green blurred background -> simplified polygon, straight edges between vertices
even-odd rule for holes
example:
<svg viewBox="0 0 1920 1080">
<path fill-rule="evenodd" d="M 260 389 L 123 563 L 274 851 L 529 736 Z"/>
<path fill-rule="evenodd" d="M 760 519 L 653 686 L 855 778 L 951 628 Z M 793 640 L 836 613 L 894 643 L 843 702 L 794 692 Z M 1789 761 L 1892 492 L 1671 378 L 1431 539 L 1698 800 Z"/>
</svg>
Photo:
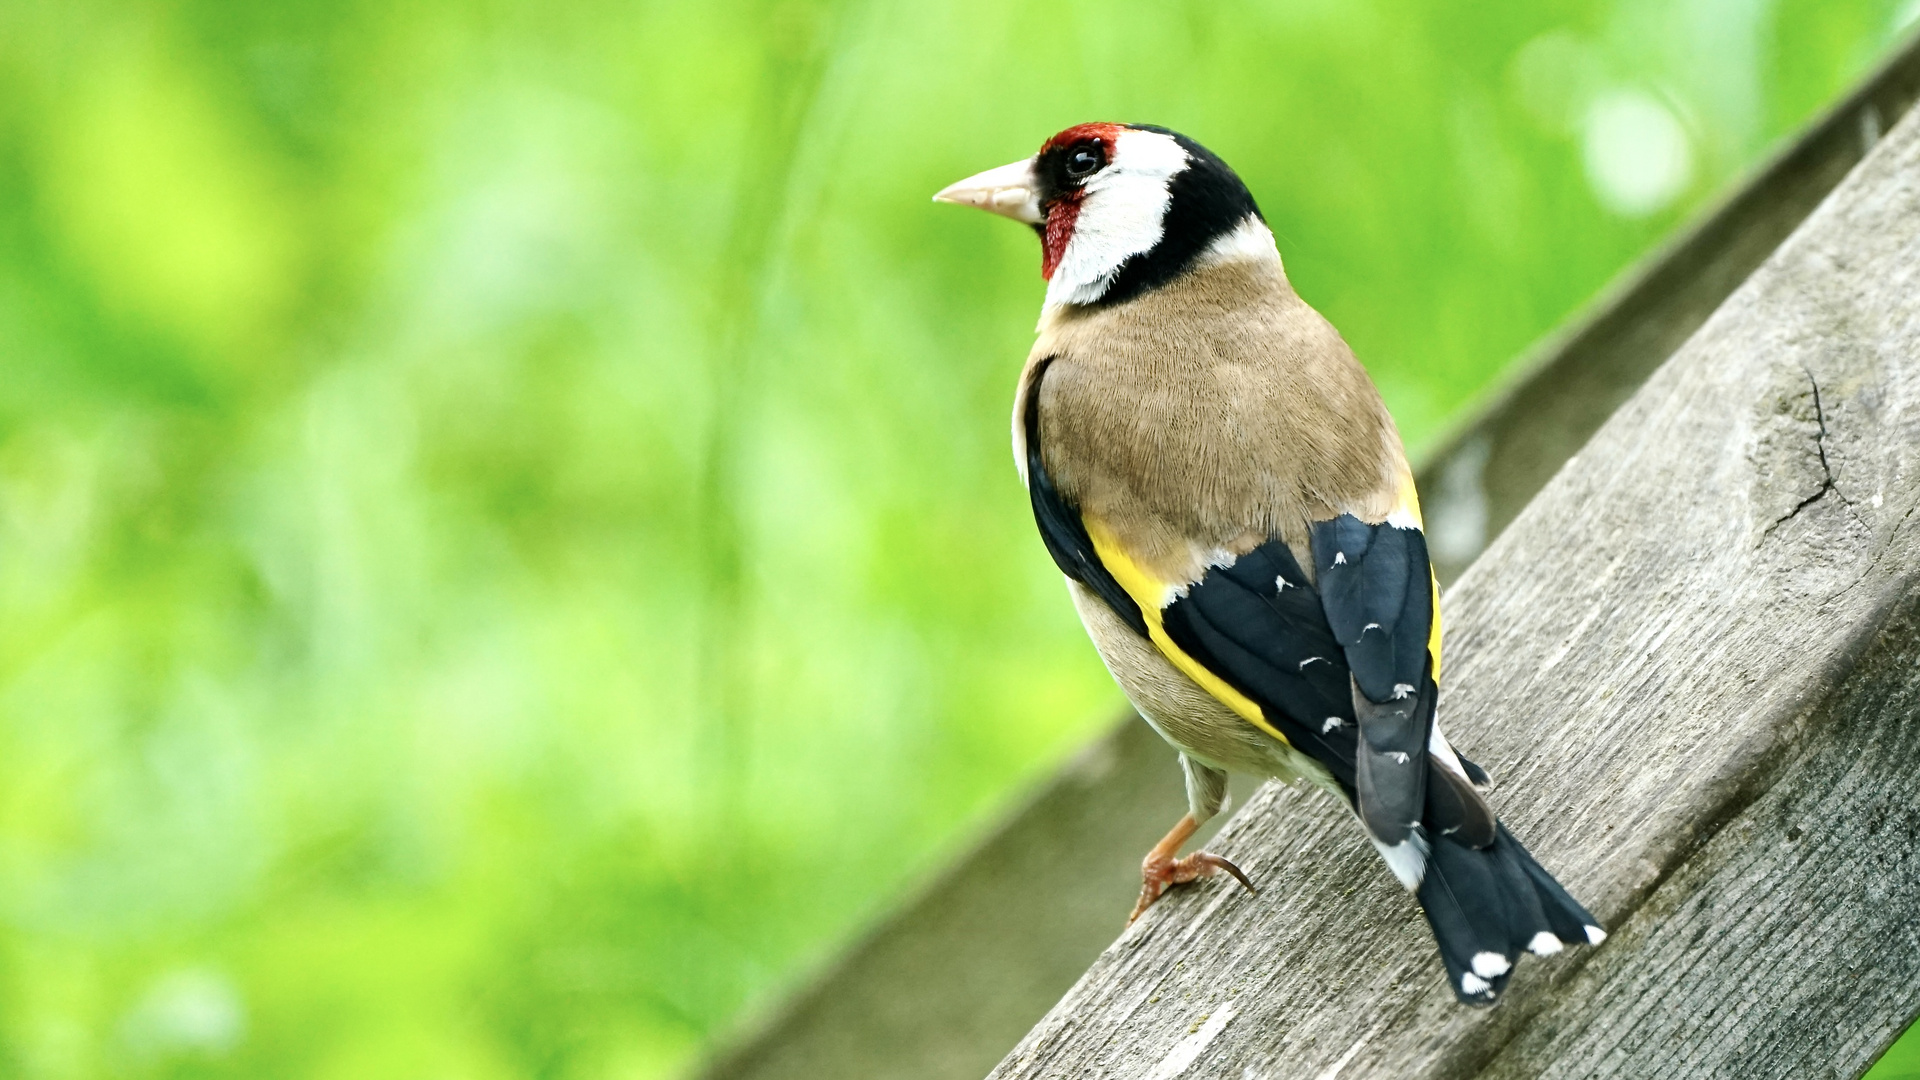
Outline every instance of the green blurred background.
<svg viewBox="0 0 1920 1080">
<path fill-rule="evenodd" d="M 825 958 L 1121 707 L 1032 531 L 1006 443 L 1010 395 L 1043 290 L 1029 233 L 927 200 L 946 181 L 1025 155 L 1054 130 L 1085 119 L 1142 119 L 1186 130 L 1236 165 L 1263 204 L 1300 290 L 1339 325 L 1378 379 L 1417 454 L 1515 357 L 1860 77 L 1920 14 L 1920 0 L 1308 0 L 1091 3 L 667 2 L 0 0 L 0 1075 L 26 1077 L 664 1077 Z"/>
</svg>

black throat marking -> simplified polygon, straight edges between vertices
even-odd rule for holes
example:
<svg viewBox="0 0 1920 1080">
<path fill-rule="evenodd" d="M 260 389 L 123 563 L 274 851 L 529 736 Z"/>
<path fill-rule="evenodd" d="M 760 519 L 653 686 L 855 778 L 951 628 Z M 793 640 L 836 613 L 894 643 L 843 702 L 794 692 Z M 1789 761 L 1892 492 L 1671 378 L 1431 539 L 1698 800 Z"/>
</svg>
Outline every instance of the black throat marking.
<svg viewBox="0 0 1920 1080">
<path fill-rule="evenodd" d="M 1121 303 L 1166 284 L 1183 275 L 1214 242 L 1240 226 L 1250 215 L 1265 221 L 1253 197 L 1236 173 L 1220 158 L 1190 138 L 1156 125 L 1127 125 L 1133 129 L 1161 133 L 1174 138 L 1190 158 L 1188 166 L 1169 180 L 1170 198 L 1159 243 L 1147 251 L 1133 255 L 1121 264 L 1106 292 L 1086 306 L 1092 308 Z"/>
</svg>

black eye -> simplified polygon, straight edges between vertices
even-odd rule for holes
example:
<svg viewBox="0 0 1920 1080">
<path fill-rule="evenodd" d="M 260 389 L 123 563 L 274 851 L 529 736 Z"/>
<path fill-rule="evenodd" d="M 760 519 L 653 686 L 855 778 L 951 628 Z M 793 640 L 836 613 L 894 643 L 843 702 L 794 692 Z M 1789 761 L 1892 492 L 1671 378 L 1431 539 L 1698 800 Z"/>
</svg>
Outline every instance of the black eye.
<svg viewBox="0 0 1920 1080">
<path fill-rule="evenodd" d="M 1105 164 L 1103 147 L 1096 143 L 1089 143 L 1073 148 L 1067 157 L 1066 170 L 1068 176 L 1075 179 L 1081 179 L 1089 176 Z"/>
</svg>

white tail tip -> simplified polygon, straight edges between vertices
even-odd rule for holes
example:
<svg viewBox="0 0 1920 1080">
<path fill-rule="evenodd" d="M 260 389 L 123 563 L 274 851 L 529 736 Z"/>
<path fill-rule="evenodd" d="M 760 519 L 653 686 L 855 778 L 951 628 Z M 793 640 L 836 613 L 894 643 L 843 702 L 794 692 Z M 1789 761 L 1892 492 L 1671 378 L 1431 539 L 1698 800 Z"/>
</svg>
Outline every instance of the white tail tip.
<svg viewBox="0 0 1920 1080">
<path fill-rule="evenodd" d="M 1489 951 L 1475 953 L 1471 960 L 1471 966 L 1475 975 L 1489 979 L 1506 974 L 1511 968 L 1511 962 L 1503 955 Z"/>
</svg>

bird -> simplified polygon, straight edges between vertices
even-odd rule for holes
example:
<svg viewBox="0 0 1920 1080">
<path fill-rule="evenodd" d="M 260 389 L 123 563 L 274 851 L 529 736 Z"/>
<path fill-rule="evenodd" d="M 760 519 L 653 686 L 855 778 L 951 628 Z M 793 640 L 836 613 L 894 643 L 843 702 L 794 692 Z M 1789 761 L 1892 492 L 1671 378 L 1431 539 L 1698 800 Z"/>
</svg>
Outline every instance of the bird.
<svg viewBox="0 0 1920 1080">
<path fill-rule="evenodd" d="M 1171 887 L 1226 872 L 1252 892 L 1249 876 L 1220 854 L 1178 851 L 1225 804 L 1229 772 L 1307 783 L 1347 805 L 1391 873 L 1421 905 L 1456 999 L 1490 1006 L 1504 990 L 1522 952 L 1544 955 L 1605 940 L 1605 930 L 1493 814 L 1486 771 L 1453 749 L 1436 720 L 1443 623 L 1415 483 L 1393 420 L 1372 381 L 1337 330 L 1293 290 L 1268 223 L 1245 183 L 1223 160 L 1190 138 L 1158 125 L 1082 123 L 1051 136 L 1033 156 L 959 180 L 933 199 L 978 208 L 1030 226 L 1039 237 L 1045 293 L 1034 344 L 1017 381 L 1012 420 L 1013 453 L 1042 539 L 1105 666 L 1138 712 L 1179 754 L 1189 811 L 1146 856 L 1131 924 Z"/>
</svg>

